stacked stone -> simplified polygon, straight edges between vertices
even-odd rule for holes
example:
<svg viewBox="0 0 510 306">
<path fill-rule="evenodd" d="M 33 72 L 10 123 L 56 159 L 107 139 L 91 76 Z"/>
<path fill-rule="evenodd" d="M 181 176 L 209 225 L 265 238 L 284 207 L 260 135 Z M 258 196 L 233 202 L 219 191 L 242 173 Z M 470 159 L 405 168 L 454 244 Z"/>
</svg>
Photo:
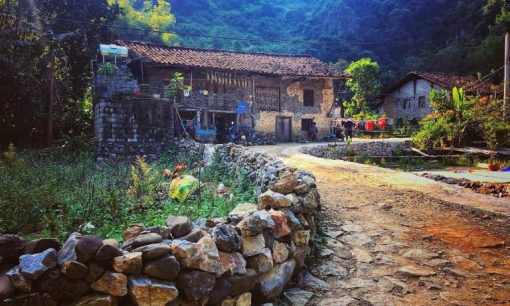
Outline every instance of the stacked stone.
<svg viewBox="0 0 510 306">
<path fill-rule="evenodd" d="M 355 143 L 348 145 L 344 143 L 340 144 L 334 144 L 323 146 L 304 147 L 303 152 L 310 155 L 321 158 L 340 159 L 351 155 L 359 156 L 393 157 L 395 153 L 401 150 L 405 147 L 405 141 L 369 141 L 371 142 Z"/>
<path fill-rule="evenodd" d="M 472 181 L 467 179 L 461 178 L 451 178 L 440 175 L 432 175 L 425 172 L 422 176 L 441 182 L 452 185 L 457 185 L 462 187 L 471 189 L 476 192 L 486 195 L 490 195 L 501 198 L 506 197 L 510 197 L 510 183 L 498 183 L 488 182 Z"/>
<path fill-rule="evenodd" d="M 316 231 L 320 200 L 313 176 L 308 173 L 290 169 L 274 158 L 266 155 L 253 153 L 241 147 L 228 145 L 219 150 L 226 164 L 247 172 L 265 192 L 259 194 L 257 204 L 241 203 L 226 217 L 198 220 L 193 223 L 185 216 L 169 216 L 166 221 L 166 226 L 147 228 L 140 225 L 134 225 L 125 230 L 123 243 L 110 239 L 102 240 L 95 236 L 73 233 L 62 246 L 57 239 L 41 239 L 25 244 L 20 238 L 10 235 L 0 236 L 0 257 L 9 268 L 7 273 L 0 274 L 0 305 L 210 305 L 250 305 L 278 299 L 293 275 L 297 275 L 303 266 L 307 255 L 311 253 L 313 237 Z"/>
</svg>

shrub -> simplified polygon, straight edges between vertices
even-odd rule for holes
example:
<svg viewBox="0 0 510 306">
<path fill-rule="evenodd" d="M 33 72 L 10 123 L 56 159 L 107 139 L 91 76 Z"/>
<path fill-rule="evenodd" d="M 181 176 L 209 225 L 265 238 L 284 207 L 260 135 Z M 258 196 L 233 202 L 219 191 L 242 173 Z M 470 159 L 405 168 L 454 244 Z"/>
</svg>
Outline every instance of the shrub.
<svg viewBox="0 0 510 306">
<path fill-rule="evenodd" d="M 449 124 L 446 119 L 442 118 L 432 121 L 425 121 L 420 131 L 415 134 L 412 138 L 413 142 L 418 148 L 423 150 L 428 149 L 432 149 L 439 146 L 441 138 L 449 138 L 449 131 L 451 131 Z"/>
</svg>

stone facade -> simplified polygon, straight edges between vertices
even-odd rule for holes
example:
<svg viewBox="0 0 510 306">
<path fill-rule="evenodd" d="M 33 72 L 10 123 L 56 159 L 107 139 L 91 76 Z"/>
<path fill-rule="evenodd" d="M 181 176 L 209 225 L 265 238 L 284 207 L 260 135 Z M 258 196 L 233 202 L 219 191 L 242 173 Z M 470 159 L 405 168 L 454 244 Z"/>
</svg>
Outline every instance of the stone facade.
<svg viewBox="0 0 510 306">
<path fill-rule="evenodd" d="M 314 177 L 309 173 L 286 167 L 282 161 L 265 154 L 251 152 L 243 147 L 232 145 L 221 145 L 216 148 L 219 159 L 235 173 L 244 173 L 256 184 L 259 195 L 257 204 L 241 203 L 226 217 L 192 221 L 187 217 L 171 216 L 167 218 L 165 226 L 147 228 L 141 225 L 134 225 L 125 230 L 123 243 L 110 239 L 102 240 L 96 236 L 74 233 L 62 244 L 55 239 L 40 239 L 26 244 L 21 238 L 11 235 L 0 236 L 0 258 L 8 272 L 0 273 L 0 305 L 257 305 L 278 299 L 293 276 L 300 272 L 307 257 L 315 247 L 314 236 L 319 225 L 320 199 Z M 202 145 L 191 142 L 181 142 L 179 147 L 195 154 L 205 151 Z"/>
<path fill-rule="evenodd" d="M 445 89 L 425 79 L 414 79 L 395 89 L 385 97 L 383 103 L 379 108 L 379 113 L 385 113 L 390 118 L 399 118 L 403 117 L 420 119 L 433 111 L 430 105 L 429 93 L 433 89 L 439 90 Z"/>
<path fill-rule="evenodd" d="M 168 100 L 135 98 L 127 96 L 120 96 L 109 98 L 105 97 L 96 102 L 94 109 L 94 126 L 96 142 L 96 151 L 99 157 L 107 157 L 111 158 L 127 156 L 145 155 L 149 156 L 159 154 L 164 146 L 172 142 L 174 137 L 174 123 L 172 103 Z"/>
<path fill-rule="evenodd" d="M 195 112 L 200 111 L 200 121 L 205 126 L 214 127 L 216 119 L 223 114 L 230 114 L 237 124 L 254 127 L 257 132 L 275 137 L 276 129 L 276 121 L 278 117 L 291 117 L 291 140 L 295 141 L 305 139 L 309 131 L 302 131 L 302 119 L 313 119 L 317 124 L 320 138 L 328 135 L 331 121 L 330 111 L 334 102 L 333 79 L 329 78 L 300 78 L 268 76 L 232 73 L 227 76 L 234 81 L 209 80 L 208 75 L 215 74 L 215 71 L 183 68 L 153 67 L 147 66 L 144 71 L 144 82 L 149 84 L 150 88 L 162 94 L 165 83 L 174 72 L 181 72 L 184 76 L 184 85 L 192 87 L 192 93 L 177 104 L 179 110 Z M 275 91 L 275 99 L 270 107 L 266 104 L 269 102 L 259 95 L 261 89 L 269 89 Z M 246 117 L 236 118 L 236 109 L 239 102 L 247 102 L 250 106 Z M 313 90 L 313 106 L 305 106 L 304 99 L 304 90 Z M 205 90 L 209 93 L 206 97 L 199 93 Z"/>
</svg>

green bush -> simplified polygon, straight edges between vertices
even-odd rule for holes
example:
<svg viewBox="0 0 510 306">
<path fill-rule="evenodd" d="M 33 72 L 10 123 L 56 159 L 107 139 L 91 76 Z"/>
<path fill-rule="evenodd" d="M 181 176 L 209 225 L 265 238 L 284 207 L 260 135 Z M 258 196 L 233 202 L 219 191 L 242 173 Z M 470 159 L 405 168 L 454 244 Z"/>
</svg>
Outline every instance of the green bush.
<svg viewBox="0 0 510 306">
<path fill-rule="evenodd" d="M 446 119 L 440 118 L 435 120 L 429 121 L 424 121 L 421 130 L 412 136 L 413 143 L 421 150 L 432 149 L 439 146 L 441 138 L 448 138 L 450 129 L 450 126 Z"/>
<path fill-rule="evenodd" d="M 213 164 L 198 175 L 196 171 L 192 174 L 201 179 L 201 190 L 192 195 L 182 204 L 165 197 L 167 185 L 161 174 L 163 169 L 171 168 L 179 161 L 191 162 L 180 158 L 172 146 L 156 162 L 148 163 L 140 159 L 132 165 L 126 162 L 102 164 L 96 163 L 91 152 L 86 152 L 72 157 L 62 153 L 63 148 L 41 151 L 31 151 L 19 155 L 11 145 L 11 150 L 3 154 L 0 165 L 0 233 L 13 233 L 31 237 L 56 237 L 64 239 L 73 231 L 95 234 L 99 236 L 120 239 L 125 228 L 131 224 L 138 223 L 148 226 L 156 226 L 163 225 L 168 215 L 178 214 L 187 215 L 194 219 L 204 217 L 223 216 L 229 213 L 238 203 L 256 201 L 255 189 L 243 173 L 232 173 L 220 163 L 219 157 L 215 156 Z M 218 197 L 215 192 L 220 181 L 233 193 L 231 197 Z"/>
</svg>

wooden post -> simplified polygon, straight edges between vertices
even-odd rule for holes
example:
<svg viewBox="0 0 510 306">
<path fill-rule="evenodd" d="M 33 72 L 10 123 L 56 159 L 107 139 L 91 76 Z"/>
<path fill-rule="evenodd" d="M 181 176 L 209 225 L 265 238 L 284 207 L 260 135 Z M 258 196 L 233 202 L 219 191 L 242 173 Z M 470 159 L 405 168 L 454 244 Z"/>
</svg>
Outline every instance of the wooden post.
<svg viewBox="0 0 510 306">
<path fill-rule="evenodd" d="M 503 110 L 504 120 L 507 121 L 508 117 L 507 108 L 509 104 L 510 94 L 510 33 L 506 33 L 505 38 L 505 56 L 504 89 L 504 93 Z"/>
</svg>

